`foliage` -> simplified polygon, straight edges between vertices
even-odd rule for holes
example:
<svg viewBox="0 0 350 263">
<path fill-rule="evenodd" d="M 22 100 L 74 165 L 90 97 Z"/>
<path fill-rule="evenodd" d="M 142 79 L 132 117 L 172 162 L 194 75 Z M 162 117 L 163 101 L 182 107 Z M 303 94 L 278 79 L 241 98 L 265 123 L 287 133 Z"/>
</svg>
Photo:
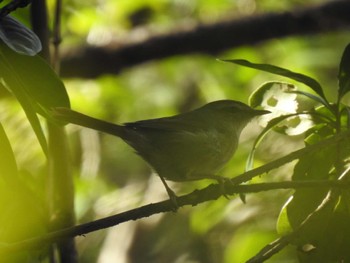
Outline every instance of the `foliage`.
<svg viewBox="0 0 350 263">
<path fill-rule="evenodd" d="M 331 77 L 338 50 L 348 39 L 340 35 L 311 37 L 307 39 L 288 39 L 242 48 L 227 52 L 219 57 L 240 57 L 254 61 L 264 61 L 270 64 L 261 64 L 235 59 L 225 61 L 261 71 L 257 74 L 242 67 L 231 67 L 210 57 L 188 56 L 140 66 L 116 76 L 104 76 L 95 80 L 62 80 L 43 59 L 36 55 L 40 48 L 36 36 L 20 23 L 11 19 L 0 27 L 0 37 L 4 43 L 0 47 L 1 104 L 5 110 L 1 112 L 0 141 L 0 195 L 1 213 L 0 250 L 31 237 L 43 237 L 50 231 L 46 192 L 47 168 L 40 160 L 46 158 L 48 132 L 40 116 L 44 116 L 52 126 L 61 126 L 50 115 L 51 107 L 70 107 L 70 100 L 74 108 L 100 118 L 120 122 L 169 115 L 184 111 L 210 100 L 232 98 L 244 101 L 251 91 L 250 104 L 254 107 L 260 106 L 273 112 L 268 119 L 260 119 L 265 128 L 258 134 L 248 130 L 234 159 L 221 174 L 233 177 L 244 169 L 245 158 L 250 147 L 249 139 L 256 137 L 246 168 L 253 169 L 253 161 L 259 165 L 291 152 L 301 139 L 306 149 L 348 130 L 350 121 L 347 95 L 350 89 L 350 47 L 346 47 L 340 62 L 338 74 L 339 86 L 335 89 Z M 141 260 L 134 255 L 143 255 L 142 262 L 161 260 L 165 262 L 243 262 L 256 255 L 251 262 L 264 260 L 265 253 L 258 253 L 260 249 L 276 238 L 283 245 L 284 236 L 291 246 L 283 248 L 283 253 L 275 254 L 280 250 L 265 246 L 262 251 L 277 260 L 293 259 L 296 253 L 300 262 L 346 262 L 350 256 L 347 248 L 349 233 L 349 198 L 346 188 L 323 185 L 286 192 L 274 190 L 247 195 L 247 204 L 242 204 L 238 197 L 228 201 L 223 198 L 193 207 L 182 208 L 176 213 L 126 223 L 106 231 L 99 231 L 79 239 L 80 262 L 96 262 L 111 241 L 114 253 L 127 246 L 133 263 Z M 162 199 L 164 192 L 155 176 L 149 177 L 150 171 L 132 151 L 119 140 L 90 131 L 69 127 L 72 152 L 72 168 L 75 174 L 76 212 L 78 223 L 87 222 Z M 254 2 L 256 6 L 233 6 L 226 1 L 167 2 L 161 1 L 90 1 L 68 1 L 63 13 L 64 48 L 68 48 L 86 37 L 87 42 L 100 45 L 109 39 L 111 32 L 123 39 L 131 31 L 168 31 L 184 17 L 188 20 L 211 21 L 232 13 L 238 16 L 271 9 L 287 10 L 295 1 L 277 5 L 267 1 Z M 348 141 L 343 139 L 318 151 L 299 156 L 291 169 L 269 171 L 268 179 L 280 181 L 290 180 L 294 183 L 329 181 L 347 182 Z M 0 262 L 30 262 L 48 257 L 48 245 L 32 250 L 21 249 L 21 253 L 2 258 Z M 210 181 L 176 184 L 177 194 L 190 192 L 195 188 L 205 188 Z M 252 178 L 245 187 L 268 181 L 266 176 Z M 14 120 L 23 113 L 26 126 L 18 132 L 19 124 Z M 266 81 L 265 72 L 274 74 L 282 79 Z M 2 32 L 9 26 L 15 33 L 12 39 Z M 320 82 L 310 75 L 320 75 Z M 48 1 L 50 9 L 54 7 L 53 1 Z M 263 83 L 260 88 L 255 89 L 257 83 Z M 284 78 L 289 78 L 292 83 L 286 83 Z M 41 147 L 41 153 L 34 152 Z"/>
<path fill-rule="evenodd" d="M 278 228 L 281 235 L 298 231 L 297 237 L 292 239 L 291 243 L 297 246 L 300 262 L 333 262 L 346 261 L 350 260 L 350 255 L 347 251 L 347 237 L 350 229 L 346 223 L 350 216 L 347 204 L 348 195 L 345 191 L 334 189 L 316 189 L 303 189 L 297 190 L 283 207 L 278 223 Z M 348 66 L 349 61 L 350 43 L 344 51 L 339 68 L 339 82 L 337 103 L 329 103 L 320 84 L 315 80 L 307 76 L 274 66 L 265 64 L 256 64 L 243 60 L 227 60 L 225 61 L 284 76 L 296 80 L 310 87 L 317 95 L 305 92 L 297 91 L 292 84 L 287 85 L 274 82 L 262 85 L 251 97 L 252 106 L 262 105 L 273 112 L 280 99 L 286 103 L 285 97 L 275 90 L 271 94 L 270 89 L 279 88 L 288 93 L 295 93 L 304 96 L 322 105 L 315 109 L 309 109 L 307 113 L 313 116 L 314 125 L 305 132 L 305 141 L 306 147 L 342 132 L 348 130 L 349 118 L 349 108 L 341 103 L 342 97 L 350 91 L 349 87 L 350 73 Z M 295 167 L 292 177 L 292 181 L 329 180 L 347 180 L 348 172 L 346 160 L 349 156 L 349 144 L 347 140 L 339 144 L 327 147 L 316 153 L 300 157 Z M 281 116 L 271 120 L 262 134 L 258 137 L 257 142 L 259 142 L 264 133 L 276 128 L 283 121 L 295 116 L 295 114 Z M 341 239 L 334 246 L 333 241 L 337 238 Z M 299 120 L 298 126 L 302 124 L 303 120 Z M 289 97 L 293 101 L 296 97 Z M 303 114 L 303 111 L 296 114 Z M 286 126 L 291 125 L 286 122 Z"/>
</svg>

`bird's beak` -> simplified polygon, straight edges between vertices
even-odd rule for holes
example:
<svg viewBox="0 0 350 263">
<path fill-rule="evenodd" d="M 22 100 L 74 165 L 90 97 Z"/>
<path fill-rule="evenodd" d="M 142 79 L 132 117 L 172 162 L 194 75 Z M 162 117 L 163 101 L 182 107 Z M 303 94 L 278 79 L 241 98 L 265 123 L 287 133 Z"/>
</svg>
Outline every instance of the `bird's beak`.
<svg viewBox="0 0 350 263">
<path fill-rule="evenodd" d="M 270 111 L 266 110 L 254 110 L 257 116 L 258 115 L 262 115 L 272 113 Z"/>
</svg>

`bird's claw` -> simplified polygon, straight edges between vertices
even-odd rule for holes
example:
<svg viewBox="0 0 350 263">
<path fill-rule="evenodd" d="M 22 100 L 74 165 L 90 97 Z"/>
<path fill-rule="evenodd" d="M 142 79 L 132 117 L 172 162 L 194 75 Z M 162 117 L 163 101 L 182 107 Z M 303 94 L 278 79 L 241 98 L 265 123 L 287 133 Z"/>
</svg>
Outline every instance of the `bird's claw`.
<svg viewBox="0 0 350 263">
<path fill-rule="evenodd" d="M 170 202 L 172 206 L 172 210 L 173 212 L 177 212 L 177 211 L 179 207 L 177 200 L 177 196 L 176 195 L 170 188 L 166 188 L 169 198 Z"/>
</svg>

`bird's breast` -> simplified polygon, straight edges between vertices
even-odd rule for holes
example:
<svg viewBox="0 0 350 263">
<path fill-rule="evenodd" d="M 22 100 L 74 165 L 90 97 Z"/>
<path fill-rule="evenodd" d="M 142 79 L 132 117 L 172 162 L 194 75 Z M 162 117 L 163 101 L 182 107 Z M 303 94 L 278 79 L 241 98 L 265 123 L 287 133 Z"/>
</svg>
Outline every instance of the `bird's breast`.
<svg viewBox="0 0 350 263">
<path fill-rule="evenodd" d="M 212 151 L 214 158 L 217 158 L 218 165 L 226 163 L 232 156 L 237 148 L 238 140 L 237 136 L 231 132 L 226 132 L 215 130 L 212 131 L 207 133 L 208 141 L 212 143 L 211 144 Z"/>
</svg>

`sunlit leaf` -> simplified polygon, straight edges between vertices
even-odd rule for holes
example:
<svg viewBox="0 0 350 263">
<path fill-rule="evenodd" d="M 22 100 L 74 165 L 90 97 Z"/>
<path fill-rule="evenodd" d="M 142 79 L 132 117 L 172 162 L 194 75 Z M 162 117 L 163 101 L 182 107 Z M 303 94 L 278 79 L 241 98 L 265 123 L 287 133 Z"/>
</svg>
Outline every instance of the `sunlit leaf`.
<svg viewBox="0 0 350 263">
<path fill-rule="evenodd" d="M 250 106 L 254 108 L 254 107 L 266 105 L 268 106 L 275 107 L 276 104 L 280 97 L 285 96 L 289 96 L 282 93 L 291 92 L 297 89 L 296 88 L 295 86 L 291 84 L 277 81 L 270 81 L 272 82 L 267 82 L 262 85 L 253 92 L 249 98 L 249 102 Z M 268 90 L 269 92 L 270 90 L 273 96 L 269 96 Z M 293 97 L 293 101 L 295 101 L 295 97 Z"/>
<path fill-rule="evenodd" d="M 296 113 L 298 108 L 297 95 L 289 92 L 295 90 L 296 88 L 295 86 L 288 83 L 274 81 L 265 83 L 253 92 L 249 99 L 249 104 L 253 107 L 262 106 L 265 110 L 269 110 L 271 113 L 267 115 L 259 117 L 259 124 L 264 127 L 270 120 L 282 115 L 286 115 Z"/>
<path fill-rule="evenodd" d="M 288 205 L 292 200 L 292 196 L 291 198 L 289 198 L 282 208 L 279 215 L 277 222 L 276 228 L 279 235 L 284 235 L 290 233 L 292 230 L 292 228 L 289 222 L 288 218 L 287 209 L 286 209 Z"/>
<path fill-rule="evenodd" d="M 0 52 L 0 75 L 3 79 L 9 89 L 13 94 L 21 105 L 32 127 L 45 154 L 48 154 L 48 149 L 47 142 L 42 129 L 40 122 L 36 113 L 35 106 L 35 101 L 30 98 L 25 87 L 23 80 L 17 73 L 14 69 L 12 65 L 7 62 L 6 56 L 4 56 L 3 52 Z"/>
<path fill-rule="evenodd" d="M 249 170 L 253 168 L 253 160 L 256 149 L 266 134 L 272 129 L 292 136 L 302 134 L 313 126 L 313 123 L 310 116 L 306 113 L 297 113 L 298 103 L 296 100 L 298 92 L 295 86 L 288 83 L 274 81 L 265 83 L 256 90 L 250 97 L 249 102 L 252 107 L 261 106 L 265 109 L 271 111 L 271 114 L 265 116 L 261 116 L 259 119 L 260 124 L 265 127 L 255 141 L 247 161 L 246 170 Z M 303 91 L 299 93 L 305 95 Z M 310 94 L 312 96 L 318 97 L 314 95 Z M 284 125 L 281 126 L 282 121 Z"/>
<path fill-rule="evenodd" d="M 64 85 L 62 81 L 47 63 L 43 59 L 38 56 L 24 56 L 10 50 L 4 46 L 0 46 L 1 50 L 2 60 L 0 62 L 10 69 L 6 74 L 0 72 L 0 75 L 6 82 L 8 78 L 16 78 L 28 95 L 38 107 L 45 110 L 49 110 L 54 107 L 64 107 L 69 108 L 70 106 L 69 98 Z M 10 87 L 10 89 L 16 89 L 16 87 Z"/>
<path fill-rule="evenodd" d="M 7 244 L 18 242 L 37 236 L 41 236 L 47 232 L 46 210 L 42 208 L 46 205 L 22 182 L 19 180 L 17 185 L 6 185 L 1 188 L 0 199 L 1 212 L 0 215 L 0 223 L 2 227 L 0 229 L 0 244 Z M 1 262 L 9 262 L 13 263 L 28 262 L 38 262 L 37 259 L 47 254 L 47 247 L 44 245 L 33 250 L 22 249 L 15 252 L 1 253 Z"/>
<path fill-rule="evenodd" d="M 0 123 L 0 150 L 1 148 L 0 155 L 0 174 L 3 180 L 4 178 L 7 184 L 8 183 L 13 180 L 11 179 L 16 176 L 17 176 L 18 171 L 16 162 L 13 151 L 8 138 L 2 125 Z"/>
<path fill-rule="evenodd" d="M 33 56 L 40 52 L 42 47 L 39 39 L 34 32 L 30 30 L 22 24 L 10 16 L 6 16 L 1 18 L 0 23 L 0 39 L 8 46 L 13 50 L 21 54 Z"/>
<path fill-rule="evenodd" d="M 291 79 L 295 80 L 304 84 L 311 88 L 313 90 L 326 101 L 327 101 L 323 92 L 321 85 L 314 79 L 310 77 L 303 74 L 294 72 L 283 68 L 272 65 L 266 64 L 262 64 L 252 63 L 246 60 L 238 59 L 234 59 L 232 60 L 223 60 L 223 61 L 232 63 L 256 69 L 274 74 L 290 78 Z"/>
<path fill-rule="evenodd" d="M 248 157 L 246 165 L 246 171 L 250 170 L 253 168 L 253 164 L 255 152 L 258 146 L 263 139 L 267 134 L 269 132 L 273 129 L 280 123 L 285 120 L 291 117 L 299 115 L 296 113 L 292 114 L 291 114 L 280 116 L 269 121 L 267 125 L 260 133 L 254 142 L 252 149 Z"/>
<path fill-rule="evenodd" d="M 343 53 L 339 67 L 338 79 L 339 81 L 339 88 L 338 92 L 339 100 L 348 92 L 350 91 L 350 43 L 345 49 Z"/>
<path fill-rule="evenodd" d="M 16 162 L 13 151 L 7 136 L 1 124 L 0 125 L 0 205 L 1 209 L 0 218 L 0 244 L 4 244 L 19 241 L 43 234 L 47 231 L 46 226 L 46 218 L 45 209 L 43 209 L 43 205 L 34 192 L 33 192 L 20 180 Z M 33 259 L 37 258 L 45 253 L 45 246 L 39 251 L 30 251 L 22 250 L 15 253 L 1 254 L 1 262 L 34 262 Z"/>
</svg>

